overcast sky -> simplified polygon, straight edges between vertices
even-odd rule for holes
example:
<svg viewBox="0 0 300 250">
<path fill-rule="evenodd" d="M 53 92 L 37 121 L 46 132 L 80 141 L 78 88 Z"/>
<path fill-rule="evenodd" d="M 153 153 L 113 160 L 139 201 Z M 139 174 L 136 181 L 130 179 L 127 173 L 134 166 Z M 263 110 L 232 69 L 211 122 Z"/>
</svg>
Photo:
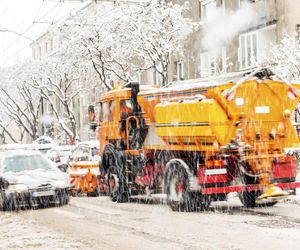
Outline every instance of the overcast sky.
<svg viewBox="0 0 300 250">
<path fill-rule="evenodd" d="M 29 38 L 34 39 L 51 25 L 52 22 L 55 22 L 66 16 L 71 11 L 76 9 L 82 3 L 79 1 L 70 0 L 72 1 L 65 0 L 63 3 L 58 0 L 0 0 L 0 28 L 1 30 L 5 29 L 17 32 Z M 22 58 L 31 56 L 31 51 L 29 46 L 31 41 L 21 36 L 19 36 L 11 32 L 0 32 L 0 66 L 3 67 L 12 65 Z"/>
</svg>

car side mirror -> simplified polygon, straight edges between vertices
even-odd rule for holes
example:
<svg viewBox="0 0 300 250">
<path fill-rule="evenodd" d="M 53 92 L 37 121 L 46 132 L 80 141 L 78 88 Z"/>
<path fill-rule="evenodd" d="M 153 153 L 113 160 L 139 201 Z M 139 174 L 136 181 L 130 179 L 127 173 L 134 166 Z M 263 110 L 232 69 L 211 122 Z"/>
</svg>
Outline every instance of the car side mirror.
<svg viewBox="0 0 300 250">
<path fill-rule="evenodd" d="M 67 171 L 67 165 L 61 165 L 57 167 L 59 168 L 58 169 L 63 172 L 66 173 Z"/>
</svg>

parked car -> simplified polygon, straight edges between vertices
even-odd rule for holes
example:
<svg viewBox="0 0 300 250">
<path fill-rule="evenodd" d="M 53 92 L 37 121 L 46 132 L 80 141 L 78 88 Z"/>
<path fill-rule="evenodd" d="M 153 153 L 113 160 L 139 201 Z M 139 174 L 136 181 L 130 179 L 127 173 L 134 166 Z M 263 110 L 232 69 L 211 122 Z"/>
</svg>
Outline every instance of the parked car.
<svg viewBox="0 0 300 250">
<path fill-rule="evenodd" d="M 45 207 L 52 204 L 57 205 L 63 205 L 69 203 L 69 190 L 70 186 L 68 176 L 67 174 L 63 173 L 48 159 L 39 152 L 34 150 L 17 150 L 13 151 L 8 151 L 4 153 L 0 153 L 0 210 L 15 210 L 24 207 L 28 207 L 33 208 L 43 206 Z"/>
<path fill-rule="evenodd" d="M 49 150 L 47 153 L 47 157 L 56 164 L 56 165 L 61 171 L 66 172 L 68 168 L 72 149 L 75 147 L 71 145 L 64 145 L 62 146 L 58 146 L 54 148 Z"/>
<path fill-rule="evenodd" d="M 32 143 L 33 148 L 40 151 L 41 153 L 46 154 L 47 152 L 48 151 L 56 146 L 52 138 L 47 136 L 41 136 Z"/>
<path fill-rule="evenodd" d="M 71 160 L 76 161 L 98 161 L 98 163 L 101 159 L 101 158 L 98 153 L 99 149 L 99 141 L 95 140 L 93 141 L 84 141 L 77 144 L 73 149 L 71 153 Z"/>
<path fill-rule="evenodd" d="M 72 151 L 70 159 L 70 167 L 69 171 L 71 184 L 73 185 L 71 192 L 74 195 L 81 194 L 85 194 L 89 196 L 97 196 L 103 193 L 106 193 L 106 188 L 104 184 L 104 181 L 100 173 L 99 169 L 101 158 L 98 154 L 99 146 L 99 141 L 86 141 L 84 142 L 80 142 Z"/>
</svg>

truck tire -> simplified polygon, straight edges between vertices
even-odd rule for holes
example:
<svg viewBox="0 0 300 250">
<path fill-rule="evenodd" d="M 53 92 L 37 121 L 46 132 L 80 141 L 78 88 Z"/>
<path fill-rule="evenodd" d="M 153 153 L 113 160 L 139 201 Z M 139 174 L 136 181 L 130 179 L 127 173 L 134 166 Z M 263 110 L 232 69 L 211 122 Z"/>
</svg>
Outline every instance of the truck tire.
<svg viewBox="0 0 300 250">
<path fill-rule="evenodd" d="M 93 192 L 88 192 L 87 195 L 89 197 L 99 197 L 101 194 L 100 188 L 98 187 L 96 187 Z"/>
<path fill-rule="evenodd" d="M 167 202 L 170 207 L 174 211 L 178 211 L 189 212 L 196 211 L 200 206 L 200 193 L 190 192 L 189 181 L 189 176 L 184 166 L 180 161 L 172 160 L 171 164 L 167 164 L 168 166 L 165 173 L 164 182 L 164 186 L 165 192 L 167 196 Z"/>
<path fill-rule="evenodd" d="M 247 191 L 239 193 L 239 197 L 241 202 L 242 202 L 243 206 L 247 208 L 253 208 L 257 206 L 256 202 L 256 198 L 261 194 L 258 194 L 258 191 Z"/>
<path fill-rule="evenodd" d="M 255 191 L 247 191 L 239 193 L 238 194 L 240 200 L 244 207 L 248 208 L 263 207 L 269 207 L 274 205 L 278 202 L 276 201 L 266 202 L 261 204 L 257 204 L 256 200 L 262 193 L 261 191 L 257 190 Z M 240 176 L 241 183 L 246 185 L 249 184 L 257 184 L 257 180 L 255 178 L 242 174 Z"/>
<path fill-rule="evenodd" d="M 111 200 L 117 202 L 121 203 L 129 201 L 129 195 L 128 188 L 125 171 L 126 165 L 126 161 L 124 155 L 120 152 L 115 150 L 113 144 L 107 144 L 103 152 L 103 156 L 105 160 L 105 167 L 107 174 L 107 190 L 108 194 L 111 198 Z"/>
</svg>

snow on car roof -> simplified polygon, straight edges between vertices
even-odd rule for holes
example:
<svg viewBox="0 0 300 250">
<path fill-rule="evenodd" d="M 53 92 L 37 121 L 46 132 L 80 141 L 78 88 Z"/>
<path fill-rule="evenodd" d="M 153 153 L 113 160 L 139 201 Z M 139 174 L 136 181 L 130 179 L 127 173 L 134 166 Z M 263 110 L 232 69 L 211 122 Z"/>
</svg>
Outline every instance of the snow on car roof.
<svg viewBox="0 0 300 250">
<path fill-rule="evenodd" d="M 46 136 L 42 136 L 40 137 L 34 141 L 33 141 L 32 145 L 36 146 L 34 147 L 39 147 L 43 148 L 51 146 L 51 148 L 53 144 L 54 146 L 55 144 L 54 140 L 50 137 Z"/>
</svg>

